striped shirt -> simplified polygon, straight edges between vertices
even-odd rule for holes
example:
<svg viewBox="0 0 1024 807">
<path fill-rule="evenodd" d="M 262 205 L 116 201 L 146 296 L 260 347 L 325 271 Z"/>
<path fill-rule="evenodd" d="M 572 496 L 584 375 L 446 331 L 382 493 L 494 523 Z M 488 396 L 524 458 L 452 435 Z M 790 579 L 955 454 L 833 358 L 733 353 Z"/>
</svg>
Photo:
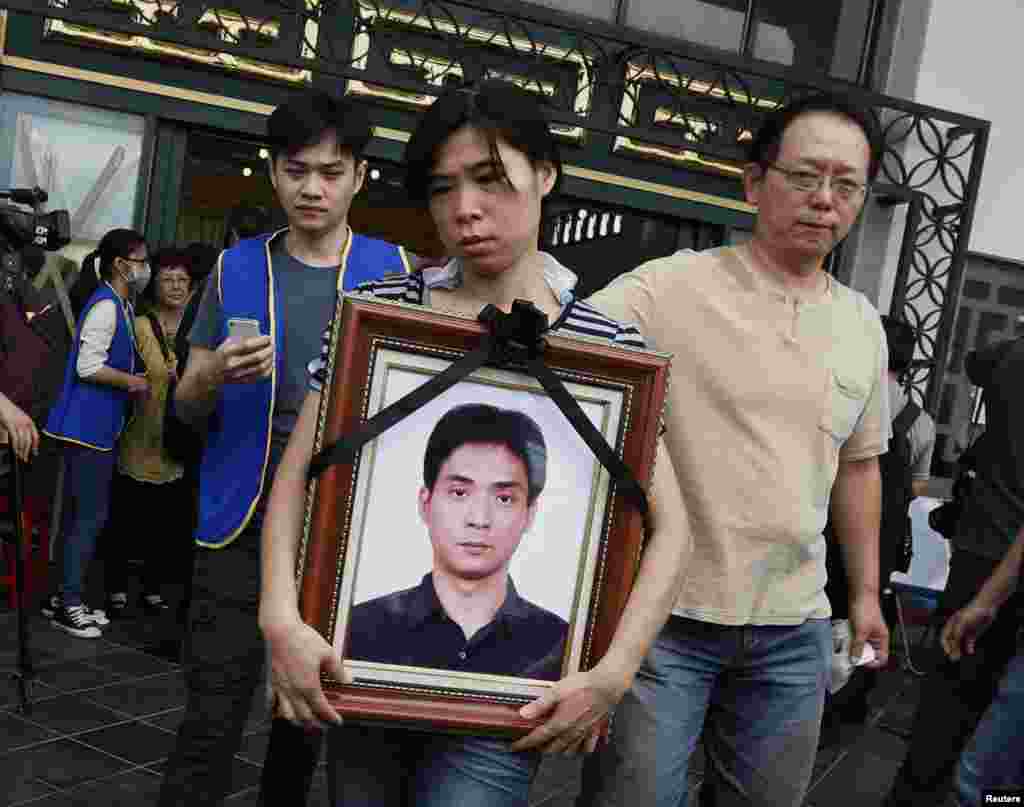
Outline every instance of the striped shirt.
<svg viewBox="0 0 1024 807">
<path fill-rule="evenodd" d="M 646 347 L 637 326 L 620 323 L 602 314 L 588 303 L 578 300 L 570 288 L 560 288 L 556 292 L 563 303 L 562 312 L 547 333 L 559 335 L 576 335 L 607 340 L 618 345 L 637 348 Z M 410 274 L 387 276 L 381 280 L 368 282 L 357 287 L 354 293 L 372 295 L 383 300 L 424 306 L 430 288 L 452 287 L 429 273 L 438 271 L 428 269 Z M 316 392 L 322 391 L 326 376 L 327 363 L 330 350 L 331 327 L 324 332 L 320 355 L 308 364 L 310 389 Z M 555 291 L 554 285 L 549 277 L 549 283 Z M 567 273 L 571 274 L 566 268 L 560 267 Z"/>
</svg>

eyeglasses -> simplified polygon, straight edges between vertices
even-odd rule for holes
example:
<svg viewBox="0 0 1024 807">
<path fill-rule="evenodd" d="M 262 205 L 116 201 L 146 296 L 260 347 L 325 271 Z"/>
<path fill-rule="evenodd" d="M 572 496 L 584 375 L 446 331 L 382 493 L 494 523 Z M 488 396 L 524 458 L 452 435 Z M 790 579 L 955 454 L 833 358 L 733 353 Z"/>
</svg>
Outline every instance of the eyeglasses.
<svg viewBox="0 0 1024 807">
<path fill-rule="evenodd" d="M 774 163 L 770 163 L 765 167 L 773 169 L 784 175 L 789 183 L 794 189 L 806 192 L 817 192 L 827 183 L 833 194 L 843 202 L 851 202 L 862 196 L 866 191 L 867 185 L 850 179 L 829 177 L 810 171 L 786 169 Z"/>
<path fill-rule="evenodd" d="M 135 263 L 139 263 L 145 265 L 149 265 L 149 260 L 146 258 L 141 259 L 137 258 L 127 257 L 123 257 L 120 259 L 127 261 Z"/>
</svg>

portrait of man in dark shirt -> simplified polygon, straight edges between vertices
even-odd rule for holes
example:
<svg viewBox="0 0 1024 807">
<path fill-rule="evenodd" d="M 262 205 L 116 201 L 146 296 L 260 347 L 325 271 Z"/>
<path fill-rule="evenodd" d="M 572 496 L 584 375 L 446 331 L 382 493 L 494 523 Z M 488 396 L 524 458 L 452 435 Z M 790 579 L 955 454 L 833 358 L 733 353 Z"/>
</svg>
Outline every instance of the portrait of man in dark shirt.
<svg viewBox="0 0 1024 807">
<path fill-rule="evenodd" d="M 428 438 L 424 459 L 423 485 L 418 492 L 418 511 L 428 531 L 432 552 L 432 567 L 418 585 L 368 600 L 353 607 L 344 657 L 354 660 L 548 680 L 560 679 L 568 625 L 563 618 L 519 596 L 509 573 L 509 564 L 535 517 L 538 498 L 546 481 L 547 452 L 543 434 L 535 421 L 524 413 L 480 403 L 456 405 L 439 419 Z"/>
</svg>

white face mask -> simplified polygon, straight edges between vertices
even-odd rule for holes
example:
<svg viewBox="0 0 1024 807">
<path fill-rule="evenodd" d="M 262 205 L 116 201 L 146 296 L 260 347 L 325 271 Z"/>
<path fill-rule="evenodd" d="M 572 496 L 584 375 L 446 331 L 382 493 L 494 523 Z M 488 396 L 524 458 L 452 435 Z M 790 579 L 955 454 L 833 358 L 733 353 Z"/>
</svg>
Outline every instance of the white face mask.
<svg viewBox="0 0 1024 807">
<path fill-rule="evenodd" d="M 140 264 L 136 263 L 137 268 L 130 275 L 121 274 L 131 292 L 136 295 L 141 294 L 144 289 L 148 286 L 151 278 L 151 269 L 148 263 L 144 263 Z"/>
<path fill-rule="evenodd" d="M 149 284 L 151 279 L 152 273 L 150 265 L 148 263 L 140 265 L 133 277 L 133 289 L 136 294 L 141 294 Z"/>
</svg>

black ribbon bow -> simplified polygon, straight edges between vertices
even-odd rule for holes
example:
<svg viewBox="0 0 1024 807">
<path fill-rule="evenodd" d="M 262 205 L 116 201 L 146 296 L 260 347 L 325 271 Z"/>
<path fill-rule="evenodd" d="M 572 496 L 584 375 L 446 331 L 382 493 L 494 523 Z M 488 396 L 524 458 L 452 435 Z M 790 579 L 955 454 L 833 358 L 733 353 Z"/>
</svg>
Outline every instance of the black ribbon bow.
<svg viewBox="0 0 1024 807">
<path fill-rule="evenodd" d="M 310 462 L 309 479 L 318 476 L 331 465 L 351 463 L 364 445 L 486 364 L 495 366 L 520 365 L 538 381 L 611 476 L 615 483 L 640 511 L 646 536 L 650 537 L 648 505 L 646 494 L 630 469 L 611 448 L 555 373 L 544 364 L 543 355 L 546 345 L 544 338 L 549 326 L 547 316 L 529 301 L 515 300 L 509 314 L 492 305 L 486 306 L 477 317 L 488 329 L 479 346 L 432 379 L 391 404 L 368 420 L 361 427 L 322 449 Z"/>
</svg>

